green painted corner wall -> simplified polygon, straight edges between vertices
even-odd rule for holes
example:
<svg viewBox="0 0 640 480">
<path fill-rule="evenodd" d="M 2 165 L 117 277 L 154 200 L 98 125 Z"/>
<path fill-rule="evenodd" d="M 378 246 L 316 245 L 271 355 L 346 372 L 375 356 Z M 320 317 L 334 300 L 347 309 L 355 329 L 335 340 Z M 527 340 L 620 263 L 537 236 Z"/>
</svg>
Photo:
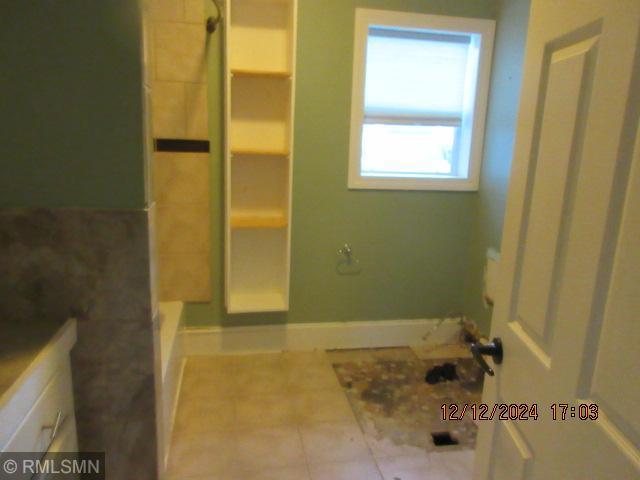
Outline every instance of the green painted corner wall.
<svg viewBox="0 0 640 480">
<path fill-rule="evenodd" d="M 144 206 L 144 183 L 141 43 L 141 20 L 138 2 L 129 0 L 89 1 L 84 0 L 58 1 L 2 1 L 0 7 L 0 93 L 2 113 L 0 119 L 0 207 L 69 207 L 129 208 Z"/>
<path fill-rule="evenodd" d="M 498 15 L 493 64 L 480 187 L 472 202 L 472 224 L 468 255 L 468 262 L 464 293 L 464 310 L 468 316 L 475 320 L 483 332 L 489 334 L 492 309 L 483 304 L 483 278 L 486 261 L 486 252 L 489 247 L 500 251 L 503 222 L 515 136 L 516 120 L 518 110 L 530 0 L 501 0 Z"/>
<path fill-rule="evenodd" d="M 475 193 L 442 192 L 352 191 L 347 190 L 347 174 L 354 17 L 356 7 L 364 7 L 472 17 L 495 18 L 498 3 L 493 0 L 328 0 L 299 0 L 293 191 L 291 295 L 290 312 L 269 314 L 227 315 L 223 309 L 223 259 L 222 82 L 220 33 L 210 37 L 208 47 L 211 157 L 212 251 L 214 297 L 211 303 L 186 304 L 186 318 L 188 326 L 266 324 L 439 317 L 462 308 Z M 346 242 L 350 243 L 363 269 L 360 275 L 342 276 L 336 273 L 337 251 Z"/>
</svg>

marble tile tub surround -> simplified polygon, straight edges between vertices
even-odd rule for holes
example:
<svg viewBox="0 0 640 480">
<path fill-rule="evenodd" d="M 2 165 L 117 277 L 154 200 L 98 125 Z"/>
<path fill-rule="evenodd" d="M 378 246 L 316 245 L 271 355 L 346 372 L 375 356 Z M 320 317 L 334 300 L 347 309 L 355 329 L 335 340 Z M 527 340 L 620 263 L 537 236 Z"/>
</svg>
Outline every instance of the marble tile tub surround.
<svg viewBox="0 0 640 480">
<path fill-rule="evenodd" d="M 44 318 L 52 322 L 60 322 L 71 316 L 78 318 L 78 341 L 72 353 L 72 370 L 80 450 L 106 452 L 109 479 L 157 479 L 156 426 L 154 381 L 153 326 L 150 293 L 147 211 L 141 210 L 21 209 L 0 209 L 0 318 L 2 329 Z"/>
</svg>

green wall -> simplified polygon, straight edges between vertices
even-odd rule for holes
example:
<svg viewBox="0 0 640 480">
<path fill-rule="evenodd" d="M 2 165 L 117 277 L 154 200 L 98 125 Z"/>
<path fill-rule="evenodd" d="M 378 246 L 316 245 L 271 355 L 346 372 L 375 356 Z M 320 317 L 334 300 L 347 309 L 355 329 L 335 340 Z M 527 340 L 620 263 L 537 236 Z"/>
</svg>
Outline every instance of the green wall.
<svg viewBox="0 0 640 480">
<path fill-rule="evenodd" d="M 489 333 L 492 310 L 483 305 L 482 296 L 484 267 L 486 263 L 486 250 L 491 247 L 500 250 L 503 221 L 513 149 L 517 113 L 518 109 L 530 0 L 501 0 L 497 26 L 488 114 L 487 119 L 483 162 L 480 189 L 474 197 L 472 205 L 472 222 L 469 252 L 469 260 L 465 288 L 464 311 L 478 323 L 483 332 Z"/>
<path fill-rule="evenodd" d="M 140 207 L 144 205 L 142 109 L 141 23 L 138 3 L 133 0 L 5 0 L 0 3 L 0 132 L 0 207 L 21 206 L 76 207 Z"/>
<path fill-rule="evenodd" d="M 354 14 L 356 6 L 450 15 L 495 18 L 496 0 L 299 0 L 292 236 L 291 303 L 289 313 L 246 315 L 226 315 L 223 305 L 222 236 L 222 129 L 221 48 L 219 32 L 209 42 L 209 68 L 210 136 L 212 143 L 212 219 L 214 300 L 207 304 L 187 304 L 187 323 L 191 326 L 219 324 L 226 325 L 440 317 L 461 308 L 475 193 L 438 192 L 348 191 L 347 180 Z M 337 251 L 346 242 L 350 243 L 363 269 L 360 275 L 341 276 L 336 273 Z"/>
</svg>

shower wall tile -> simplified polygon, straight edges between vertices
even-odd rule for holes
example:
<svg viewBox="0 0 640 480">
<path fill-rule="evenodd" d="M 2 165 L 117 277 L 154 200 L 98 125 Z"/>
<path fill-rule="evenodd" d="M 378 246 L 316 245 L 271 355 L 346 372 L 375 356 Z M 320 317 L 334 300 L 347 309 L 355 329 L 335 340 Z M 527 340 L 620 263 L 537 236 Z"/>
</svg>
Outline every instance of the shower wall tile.
<svg viewBox="0 0 640 480">
<path fill-rule="evenodd" d="M 160 298 L 164 301 L 172 301 L 176 300 L 198 302 L 211 301 L 211 279 L 210 260 L 208 254 L 160 254 L 159 256 L 159 261 L 161 272 L 160 279 Z"/>
<path fill-rule="evenodd" d="M 208 138 L 208 115 L 207 88 L 206 84 L 189 84 L 185 84 L 186 124 L 186 138 L 193 139 L 199 139 Z"/>
<path fill-rule="evenodd" d="M 184 13 L 185 9 L 183 0 L 150 0 L 150 4 L 151 16 L 154 21 L 184 21 Z"/>
<path fill-rule="evenodd" d="M 205 0 L 184 0 L 184 19 L 186 22 L 197 23 L 204 26 L 205 16 Z"/>
<path fill-rule="evenodd" d="M 156 401 L 154 385 L 154 341 L 150 289 L 148 220 L 146 211 L 59 209 L 8 209 L 0 211 L 0 317 L 3 329 L 45 318 L 53 322 L 62 322 L 71 316 L 78 319 L 78 340 L 72 352 L 72 369 L 79 447 L 85 451 L 105 451 L 109 478 L 118 479 L 131 478 L 152 480 L 157 478 Z"/>
<path fill-rule="evenodd" d="M 210 263 L 210 243 L 209 170 L 209 154 L 156 152 L 154 169 L 155 173 L 154 195 L 157 205 L 157 242 L 158 254 L 159 292 L 161 301 L 209 301 L 211 296 Z"/>
<path fill-rule="evenodd" d="M 158 207 L 158 247 L 160 254 L 208 254 L 210 242 L 209 225 L 208 219 L 209 213 L 208 205 L 190 206 L 171 206 Z"/>
<path fill-rule="evenodd" d="M 184 205 L 209 204 L 209 155 L 205 153 L 184 153 L 156 152 L 154 156 L 155 160 L 154 171 L 154 195 L 157 202 L 162 205 Z"/>
<path fill-rule="evenodd" d="M 208 138 L 207 88 L 205 84 L 177 82 L 156 81 L 153 86 L 153 133 L 155 138 L 200 139 Z"/>
<path fill-rule="evenodd" d="M 209 157 L 208 153 L 178 153 L 154 152 L 153 198 L 157 205 L 157 238 L 159 298 L 163 301 L 209 301 L 211 296 L 210 262 Z M 205 17 L 205 0 L 149 0 L 153 3 L 151 19 L 153 28 L 154 81 L 152 91 L 154 138 L 208 140 L 208 108 L 206 78 L 207 71 Z"/>
<path fill-rule="evenodd" d="M 163 81 L 177 81 L 197 83 L 206 83 L 206 59 L 205 55 L 206 31 L 202 25 L 170 22 L 157 22 L 155 26 L 156 79 Z"/>
<path fill-rule="evenodd" d="M 156 81 L 152 88 L 153 135 L 154 138 L 186 138 L 187 128 L 185 88 L 183 83 L 179 82 L 170 82 Z"/>
</svg>

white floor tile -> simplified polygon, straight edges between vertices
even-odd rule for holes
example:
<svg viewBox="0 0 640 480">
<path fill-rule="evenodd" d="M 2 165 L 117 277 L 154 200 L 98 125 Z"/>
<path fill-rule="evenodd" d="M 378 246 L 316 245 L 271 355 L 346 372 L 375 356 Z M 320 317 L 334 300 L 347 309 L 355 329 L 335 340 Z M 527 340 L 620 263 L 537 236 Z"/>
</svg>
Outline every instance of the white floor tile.
<svg viewBox="0 0 640 480">
<path fill-rule="evenodd" d="M 292 466 L 300 466 L 305 464 L 305 457 L 300 436 L 296 428 L 290 427 L 278 427 L 253 430 L 239 431 L 237 435 L 237 445 L 233 465 L 248 471 L 260 471 L 264 469 Z"/>
<path fill-rule="evenodd" d="M 186 478 L 194 476 L 213 475 L 220 474 L 228 469 L 235 455 L 235 443 L 232 435 L 219 432 L 208 432 L 204 434 L 182 433 L 176 434 L 173 439 L 168 468 L 169 475 L 178 478 Z"/>
<path fill-rule="evenodd" d="M 309 463 L 328 463 L 333 462 L 367 460 L 371 458 L 369 449 L 356 422 L 337 422 L 321 423 L 300 427 L 305 452 Z"/>
<path fill-rule="evenodd" d="M 296 420 L 294 412 L 294 408 L 292 400 L 289 395 L 281 393 L 274 394 L 265 394 L 254 396 L 239 397 L 235 401 L 235 427 L 242 429 L 259 428 L 285 426 L 293 426 Z"/>
<path fill-rule="evenodd" d="M 320 422 L 341 421 L 353 421 L 354 417 L 353 412 L 345 394 L 341 391 L 337 390 L 310 390 L 300 392 L 290 393 L 297 423 L 303 425 Z"/>
<path fill-rule="evenodd" d="M 382 480 L 382 477 L 374 461 L 359 461 L 357 462 L 342 462 L 323 464 L 315 464 L 310 466 L 311 480 Z"/>
<path fill-rule="evenodd" d="M 473 476 L 473 470 L 475 455 L 473 450 L 459 450 L 461 451 L 439 452 L 435 452 L 430 454 L 432 464 L 438 468 L 448 473 L 450 480 L 471 480 Z"/>
</svg>

